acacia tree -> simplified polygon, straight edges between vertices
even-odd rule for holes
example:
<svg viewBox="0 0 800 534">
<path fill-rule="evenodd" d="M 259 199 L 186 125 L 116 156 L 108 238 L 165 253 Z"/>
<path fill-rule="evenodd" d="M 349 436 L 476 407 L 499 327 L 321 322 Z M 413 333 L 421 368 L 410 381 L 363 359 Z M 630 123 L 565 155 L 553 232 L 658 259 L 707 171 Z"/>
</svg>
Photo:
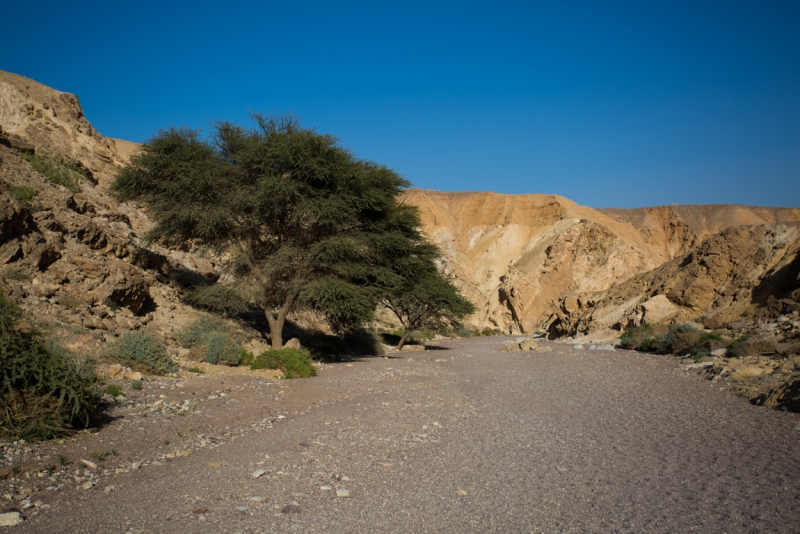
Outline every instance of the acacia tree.
<svg viewBox="0 0 800 534">
<path fill-rule="evenodd" d="M 118 174 L 112 188 L 119 200 L 144 203 L 157 223 L 147 238 L 173 246 L 191 241 L 211 248 L 222 258 L 233 287 L 265 312 L 273 348 L 282 347 L 282 328 L 289 312 L 301 305 L 322 313 L 335 332 L 355 329 L 372 319 L 380 295 L 402 284 L 402 267 L 415 243 L 422 241 L 416 209 L 397 201 L 408 182 L 387 167 L 355 158 L 348 150 L 339 146 L 336 138 L 301 127 L 294 118 L 253 116 L 257 127 L 249 130 L 227 122 L 215 123 L 210 139 L 202 139 L 197 131 L 174 128 L 158 132 Z"/>
<path fill-rule="evenodd" d="M 453 283 L 450 277 L 440 272 L 436 265 L 439 255 L 438 247 L 423 240 L 414 242 L 414 251 L 401 259 L 395 267 L 402 266 L 400 282 L 381 294 L 380 304 L 392 312 L 398 319 L 404 328 L 404 332 L 397 346 L 398 350 L 402 348 L 412 331 L 422 328 L 438 329 L 444 326 L 456 323 L 475 311 L 474 305 L 465 298 Z"/>
</svg>

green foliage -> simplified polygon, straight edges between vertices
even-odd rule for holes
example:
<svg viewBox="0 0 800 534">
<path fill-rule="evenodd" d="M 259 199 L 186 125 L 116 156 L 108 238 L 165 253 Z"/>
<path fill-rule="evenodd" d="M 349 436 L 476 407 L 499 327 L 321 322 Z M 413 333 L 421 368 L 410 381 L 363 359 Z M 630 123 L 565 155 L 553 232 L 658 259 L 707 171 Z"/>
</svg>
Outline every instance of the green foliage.
<svg viewBox="0 0 800 534">
<path fill-rule="evenodd" d="M 58 454 L 58 459 L 59 463 L 62 467 L 67 465 L 71 463 L 71 461 L 65 456 L 61 454 Z"/>
<path fill-rule="evenodd" d="M 481 333 L 482 336 L 491 336 L 500 335 L 501 331 L 498 329 L 485 328 Z"/>
<path fill-rule="evenodd" d="M 233 336 L 222 320 L 211 317 L 201 317 L 178 334 L 178 340 L 185 348 L 204 347 L 204 361 L 213 364 L 223 364 L 233 366 L 239 365 L 242 357 L 242 346 Z"/>
<path fill-rule="evenodd" d="M 124 394 L 123 388 L 121 386 L 114 384 L 109 384 L 104 388 L 104 393 L 111 395 L 112 397 L 116 397 Z"/>
<path fill-rule="evenodd" d="M 265 351 L 258 355 L 251 366 L 252 370 L 263 369 L 278 369 L 282 371 L 286 379 L 299 378 L 305 378 L 316 376 L 317 371 L 312 361 L 310 354 L 307 350 L 303 349 L 281 348 L 283 349 Z"/>
<path fill-rule="evenodd" d="M 110 298 L 111 297 L 109 297 L 104 300 L 104 305 L 108 307 L 111 311 L 115 312 L 122 308 L 121 307 L 121 306 Z"/>
<path fill-rule="evenodd" d="M 187 371 L 199 374 L 205 374 L 205 372 L 202 368 L 194 366 L 188 368 Z"/>
<path fill-rule="evenodd" d="M 385 293 L 381 301 L 384 306 L 395 314 L 404 326 L 407 334 L 403 336 L 397 346 L 400 349 L 410 333 L 421 328 L 440 329 L 452 323 L 456 323 L 474 311 L 474 306 L 463 297 L 450 278 L 438 271 L 435 262 L 438 257 L 438 249 L 426 243 L 421 243 L 418 247 L 418 254 L 406 260 L 408 269 L 402 281 Z"/>
<path fill-rule="evenodd" d="M 147 237 L 174 246 L 190 240 L 211 248 L 230 260 L 225 265 L 234 287 L 248 300 L 263 309 L 270 326 L 273 348 L 282 346 L 282 329 L 287 313 L 300 306 L 320 312 L 337 332 L 353 331 L 372 319 L 378 299 L 385 291 L 396 286 L 408 271 L 404 261 L 423 240 L 416 208 L 399 202 L 399 196 L 409 183 L 385 166 L 357 159 L 334 138 L 302 127 L 295 118 L 252 116 L 257 126 L 251 130 L 225 122 L 215 124 L 210 139 L 204 140 L 197 131 L 176 128 L 161 131 L 141 147 L 128 166 L 121 169 L 112 187 L 119 200 L 146 203 L 157 224 Z M 222 296 L 204 295 L 209 303 Z"/>
<path fill-rule="evenodd" d="M 253 362 L 255 357 L 253 353 L 242 348 L 240 352 L 239 366 L 250 366 Z"/>
<path fill-rule="evenodd" d="M 342 340 L 346 351 L 359 356 L 383 356 L 384 352 L 383 345 L 380 338 L 375 332 L 366 330 L 359 330 L 361 331 L 349 332 L 344 335 Z"/>
<path fill-rule="evenodd" d="M 143 385 L 142 380 L 133 380 L 135 381 L 131 381 L 130 385 L 131 389 L 136 390 L 141 390 Z"/>
<path fill-rule="evenodd" d="M 698 337 L 698 341 L 702 343 L 712 341 L 723 341 L 724 339 L 722 336 L 714 332 L 703 332 Z"/>
<path fill-rule="evenodd" d="M 467 338 L 472 337 L 472 332 L 468 329 L 467 328 L 462 326 L 457 326 L 453 331 L 458 337 Z"/>
<path fill-rule="evenodd" d="M 139 331 L 128 331 L 123 333 L 120 338 L 109 344 L 106 353 L 108 357 L 122 364 L 141 371 L 158 375 L 174 374 L 178 368 L 168 354 L 163 339 L 155 334 L 141 330 Z"/>
<path fill-rule="evenodd" d="M 51 341 L 35 328 L 16 329 L 20 316 L 20 310 L 7 298 L 0 296 L 0 408 L 0 437 L 31 440 L 47 439 L 68 434 L 77 426 L 86 426 L 95 407 L 96 392 L 94 365 L 87 359 L 79 358 Z"/>
<path fill-rule="evenodd" d="M 29 186 L 13 186 L 8 189 L 9 194 L 20 202 L 24 204 L 30 204 L 34 197 L 36 192 L 34 188 Z"/>
<path fill-rule="evenodd" d="M 219 313 L 228 314 L 233 314 L 245 312 L 248 308 L 247 303 L 238 291 L 230 287 L 219 284 L 215 284 L 207 286 L 201 286 L 194 289 L 190 298 L 190 302 L 194 305 L 200 308 Z"/>
<path fill-rule="evenodd" d="M 17 267 L 10 266 L 3 269 L 3 276 L 6 280 L 17 281 L 31 281 L 31 276 L 27 272 Z"/>
<path fill-rule="evenodd" d="M 47 155 L 23 153 L 21 157 L 29 161 L 34 170 L 42 174 L 54 183 L 65 187 L 74 193 L 80 193 L 80 185 L 86 177 L 86 170 L 81 167 L 80 164 L 72 160 L 55 155 Z"/>
</svg>

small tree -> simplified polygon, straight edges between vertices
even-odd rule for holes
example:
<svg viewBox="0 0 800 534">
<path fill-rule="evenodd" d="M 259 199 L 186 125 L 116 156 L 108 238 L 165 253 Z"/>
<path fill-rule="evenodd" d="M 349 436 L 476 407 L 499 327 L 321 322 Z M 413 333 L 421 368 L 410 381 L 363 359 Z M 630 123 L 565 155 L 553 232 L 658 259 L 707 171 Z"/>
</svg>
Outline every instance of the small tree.
<svg viewBox="0 0 800 534">
<path fill-rule="evenodd" d="M 380 296 L 402 282 L 396 266 L 421 237 L 416 209 L 399 203 L 398 196 L 409 183 L 387 167 L 356 158 L 333 137 L 302 128 L 293 117 L 272 118 L 254 115 L 257 128 L 250 130 L 228 123 L 215 123 L 210 140 L 202 140 L 197 131 L 175 128 L 159 132 L 121 169 L 112 187 L 119 200 L 145 203 L 157 224 L 147 237 L 174 246 L 190 241 L 210 247 L 221 257 L 238 293 L 265 311 L 273 348 L 282 348 L 282 327 L 290 311 L 301 305 L 321 312 L 335 331 L 353 330 L 371 319 Z M 227 293 L 219 292 L 204 300 L 216 301 Z"/>
<path fill-rule="evenodd" d="M 395 314 L 405 330 L 397 346 L 398 350 L 402 348 L 411 331 L 426 327 L 434 329 L 458 322 L 475 310 L 473 304 L 464 298 L 452 282 L 451 278 L 441 273 L 436 267 L 434 260 L 439 251 L 432 245 L 426 243 L 421 245 L 419 253 L 411 256 L 401 282 L 383 295 L 381 304 Z"/>
</svg>

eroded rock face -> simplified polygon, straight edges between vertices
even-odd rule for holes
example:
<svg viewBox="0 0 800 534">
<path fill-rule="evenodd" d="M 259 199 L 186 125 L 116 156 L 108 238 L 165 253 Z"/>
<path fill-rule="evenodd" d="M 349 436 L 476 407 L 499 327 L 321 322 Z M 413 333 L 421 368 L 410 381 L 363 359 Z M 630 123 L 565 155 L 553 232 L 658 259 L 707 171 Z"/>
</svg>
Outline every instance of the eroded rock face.
<svg viewBox="0 0 800 534">
<path fill-rule="evenodd" d="M 0 71 L 0 124 L 4 132 L 22 139 L 34 147 L 46 147 L 61 155 L 81 162 L 96 180 L 107 185 L 119 165 L 128 159 L 132 148 L 128 142 L 123 142 L 121 150 L 117 148 L 117 140 L 106 138 L 96 131 L 86 119 L 79 101 L 75 95 L 55 90 L 22 76 Z"/>
<path fill-rule="evenodd" d="M 446 193 L 434 191 L 409 190 L 404 200 L 419 207 L 424 230 L 442 250 L 445 258 L 444 269 L 454 275 L 457 284 L 479 310 L 468 322 L 475 328 L 494 327 L 505 331 L 511 323 L 520 331 L 531 333 L 540 328 L 550 329 L 553 335 L 566 335 L 577 330 L 578 317 L 582 317 L 604 297 L 603 292 L 655 269 L 677 258 L 683 258 L 706 240 L 730 228 L 800 220 L 800 210 L 733 206 L 673 206 L 627 210 L 595 210 L 554 195 L 503 195 L 488 193 Z M 713 292 L 716 283 L 729 275 L 732 265 L 730 253 L 724 261 L 714 258 L 716 252 L 709 251 L 704 261 L 713 273 L 705 282 L 690 282 L 696 273 L 681 279 L 683 286 L 672 282 L 670 292 L 661 296 L 640 278 L 634 291 L 624 291 L 612 302 L 604 303 L 584 329 L 619 327 L 635 314 L 634 323 L 669 321 L 687 309 L 697 310 Z M 765 274 L 769 266 L 766 244 L 764 252 L 749 259 L 749 265 L 763 264 Z M 735 284 L 743 291 L 756 278 L 737 276 Z"/>
<path fill-rule="evenodd" d="M 640 274 L 605 291 L 562 298 L 553 307 L 542 325 L 553 337 L 584 334 L 606 329 L 620 330 L 645 323 L 684 322 L 702 315 L 705 319 L 705 326 L 717 328 L 728 322 L 735 322 L 743 316 L 751 316 L 773 299 L 793 296 L 800 288 L 797 265 L 800 260 L 800 223 L 783 223 L 767 225 L 733 227 L 709 238 L 693 251 L 664 264 L 650 272 Z"/>
</svg>

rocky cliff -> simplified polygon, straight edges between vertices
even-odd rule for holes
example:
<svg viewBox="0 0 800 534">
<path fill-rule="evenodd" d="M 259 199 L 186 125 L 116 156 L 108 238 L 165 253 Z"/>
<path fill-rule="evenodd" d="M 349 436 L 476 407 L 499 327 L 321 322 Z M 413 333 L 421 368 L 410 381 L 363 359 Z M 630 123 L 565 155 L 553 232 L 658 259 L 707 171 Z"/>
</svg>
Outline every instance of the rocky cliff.
<svg viewBox="0 0 800 534">
<path fill-rule="evenodd" d="M 799 209 L 716 205 L 706 206 L 670 206 L 627 210 L 617 209 L 595 210 L 554 195 L 504 195 L 488 193 L 446 193 L 434 191 L 409 190 L 405 201 L 420 208 L 424 230 L 444 252 L 446 270 L 454 275 L 461 289 L 480 309 L 471 319 L 473 327 L 506 327 L 511 324 L 521 331 L 549 330 L 552 335 L 570 335 L 618 325 L 613 321 L 597 321 L 585 316 L 588 302 L 600 302 L 608 289 L 619 287 L 620 295 L 631 293 L 630 300 L 647 290 L 645 280 L 655 284 L 678 273 L 688 281 L 699 275 L 699 271 L 682 267 L 685 256 L 711 238 L 730 229 L 743 229 L 720 238 L 722 242 L 740 235 L 736 247 L 728 252 L 750 259 L 742 264 L 734 258 L 717 266 L 713 280 L 735 277 L 739 290 L 752 289 L 778 259 L 765 252 L 785 242 L 796 230 L 784 224 L 800 220 Z M 700 315 L 705 308 L 686 298 L 674 300 L 674 291 L 654 301 L 651 307 L 662 301 L 672 311 L 683 305 L 682 316 Z M 745 310 L 741 306 L 730 309 L 732 314 Z M 630 306 L 643 306 L 643 298 Z M 720 286 L 720 291 L 730 293 L 730 288 Z M 717 309 L 727 306 L 715 300 Z M 714 252 L 700 253 L 710 257 Z"/>
</svg>

